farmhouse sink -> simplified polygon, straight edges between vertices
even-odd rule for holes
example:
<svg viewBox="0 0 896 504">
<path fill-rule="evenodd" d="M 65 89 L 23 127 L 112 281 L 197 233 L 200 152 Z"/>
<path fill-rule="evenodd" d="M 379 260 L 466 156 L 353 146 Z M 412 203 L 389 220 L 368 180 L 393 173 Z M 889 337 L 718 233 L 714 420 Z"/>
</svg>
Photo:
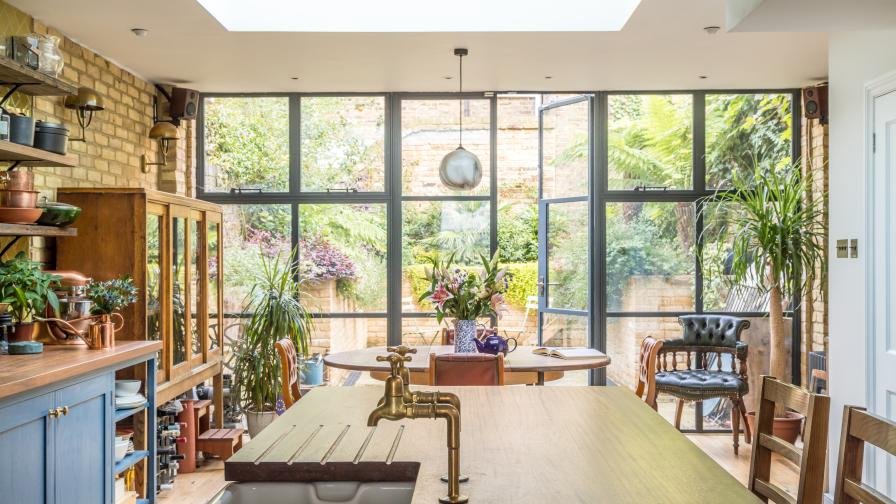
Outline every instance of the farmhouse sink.
<svg viewBox="0 0 896 504">
<path fill-rule="evenodd" d="M 273 504 L 410 504 L 414 490 L 415 482 L 347 482 L 239 482 L 230 484 L 212 500 L 210 504 L 254 504 L 258 503 Z"/>
</svg>

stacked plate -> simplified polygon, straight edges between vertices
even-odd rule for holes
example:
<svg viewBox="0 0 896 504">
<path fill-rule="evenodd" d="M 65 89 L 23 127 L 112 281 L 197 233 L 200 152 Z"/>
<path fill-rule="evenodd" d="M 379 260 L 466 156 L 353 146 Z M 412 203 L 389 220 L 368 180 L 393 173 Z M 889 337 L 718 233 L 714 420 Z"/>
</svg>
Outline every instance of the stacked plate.
<svg viewBox="0 0 896 504">
<path fill-rule="evenodd" d="M 139 393 L 142 381 L 138 380 L 116 380 L 115 385 L 115 405 L 117 409 L 128 409 L 137 408 L 143 406 L 147 401 L 143 395 Z"/>
</svg>

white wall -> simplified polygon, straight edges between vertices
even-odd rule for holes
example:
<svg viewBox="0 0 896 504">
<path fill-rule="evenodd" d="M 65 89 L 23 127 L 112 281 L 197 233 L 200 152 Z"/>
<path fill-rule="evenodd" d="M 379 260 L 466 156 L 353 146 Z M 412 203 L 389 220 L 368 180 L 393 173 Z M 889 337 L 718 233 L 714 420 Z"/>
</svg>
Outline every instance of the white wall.
<svg viewBox="0 0 896 504">
<path fill-rule="evenodd" d="M 834 481 L 843 405 L 866 405 L 865 371 L 866 367 L 865 323 L 866 309 L 865 282 L 867 249 L 865 208 L 866 196 L 865 178 L 866 154 L 865 121 L 865 83 L 882 75 L 896 70 L 896 31 L 831 33 L 829 38 L 830 170 L 830 249 L 831 253 L 829 275 L 829 359 L 831 411 L 829 451 L 830 457 L 830 482 Z M 859 238 L 859 259 L 836 259 L 835 240 L 844 238 Z"/>
</svg>

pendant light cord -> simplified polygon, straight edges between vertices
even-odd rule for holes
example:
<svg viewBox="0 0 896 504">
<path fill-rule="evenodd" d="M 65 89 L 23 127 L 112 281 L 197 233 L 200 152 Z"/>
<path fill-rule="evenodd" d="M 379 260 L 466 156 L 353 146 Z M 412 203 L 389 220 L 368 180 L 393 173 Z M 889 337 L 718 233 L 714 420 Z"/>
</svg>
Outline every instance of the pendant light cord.
<svg viewBox="0 0 896 504">
<path fill-rule="evenodd" d="M 463 124 L 463 111 L 462 107 L 463 97 L 463 69 L 462 60 L 463 56 L 462 53 L 459 57 L 459 94 L 461 95 L 459 101 L 459 123 L 460 127 L 459 132 L 459 148 L 462 148 Z"/>
</svg>

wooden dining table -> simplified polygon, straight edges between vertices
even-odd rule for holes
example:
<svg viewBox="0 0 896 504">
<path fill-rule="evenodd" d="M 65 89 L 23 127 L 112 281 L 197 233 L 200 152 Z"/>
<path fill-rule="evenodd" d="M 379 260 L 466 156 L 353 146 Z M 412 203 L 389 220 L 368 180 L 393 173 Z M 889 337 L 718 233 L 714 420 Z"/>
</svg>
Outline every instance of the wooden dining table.
<svg viewBox="0 0 896 504">
<path fill-rule="evenodd" d="M 610 358 L 602 353 L 596 357 L 584 359 L 564 359 L 533 354 L 534 346 L 520 346 L 506 355 L 504 363 L 506 384 L 528 384 L 543 385 L 547 381 L 557 380 L 563 377 L 565 372 L 603 368 L 610 364 Z M 387 362 L 380 362 L 376 360 L 377 355 L 387 355 L 386 347 L 371 347 L 363 349 L 332 353 L 324 357 L 325 364 L 330 367 L 349 370 L 369 372 L 373 378 L 383 380 L 389 375 L 390 367 Z M 411 354 L 412 360 L 404 365 L 410 370 L 412 384 L 428 384 L 429 357 L 430 353 L 441 354 L 453 353 L 455 348 L 451 345 L 417 346 L 417 354 Z"/>
</svg>

